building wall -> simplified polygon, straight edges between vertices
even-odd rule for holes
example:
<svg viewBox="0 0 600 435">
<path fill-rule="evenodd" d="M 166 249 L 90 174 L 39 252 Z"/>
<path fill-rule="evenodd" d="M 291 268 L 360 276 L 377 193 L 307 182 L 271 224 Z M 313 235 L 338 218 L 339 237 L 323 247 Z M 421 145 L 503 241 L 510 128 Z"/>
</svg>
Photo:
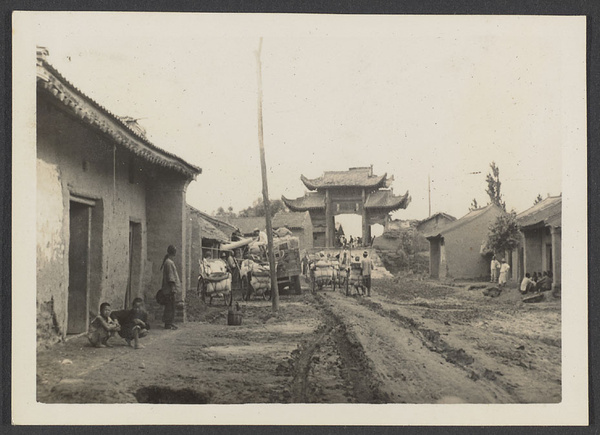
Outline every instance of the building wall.
<svg viewBox="0 0 600 435">
<path fill-rule="evenodd" d="M 38 97 L 37 120 L 37 309 L 38 344 L 54 342 L 65 336 L 68 320 L 68 309 L 70 218 L 70 201 L 75 196 L 91 203 L 91 224 L 89 280 L 87 306 L 89 319 L 97 315 L 100 302 L 109 302 L 114 310 L 123 308 L 129 279 L 129 243 L 130 221 L 140 231 L 135 247 L 130 299 L 140 296 L 147 300 L 152 299 L 161 284 L 160 265 L 168 244 L 175 244 L 178 248 L 177 267 L 185 277 L 185 266 L 180 262 L 185 250 L 181 248 L 185 235 L 184 221 L 185 187 L 188 182 L 178 175 L 164 178 L 160 183 L 150 182 L 153 177 L 165 175 L 156 166 L 146 164 L 99 133 L 67 114 L 45 95 Z"/>
<path fill-rule="evenodd" d="M 488 258 L 481 255 L 480 252 L 481 246 L 487 237 L 488 229 L 489 225 L 494 221 L 500 212 L 492 208 L 474 220 L 449 232 L 443 233 L 445 244 L 445 250 L 448 272 L 448 276 L 454 278 L 463 278 L 472 279 L 489 277 L 489 263 Z"/>
<path fill-rule="evenodd" d="M 312 249 L 314 245 L 313 230 L 313 226 L 310 215 L 307 211 L 303 222 L 304 232 L 304 249 Z"/>
<path fill-rule="evenodd" d="M 188 244 L 189 248 L 188 255 L 188 281 L 187 288 L 193 290 L 197 284 L 197 281 L 199 273 L 199 263 L 202 257 L 202 245 L 201 230 L 196 215 L 192 213 L 189 213 L 188 222 Z"/>
<path fill-rule="evenodd" d="M 533 273 L 534 272 L 541 271 L 543 267 L 543 260 L 545 247 L 544 244 L 544 229 L 540 229 L 538 230 L 531 230 L 524 233 L 525 240 L 524 251 L 524 264 L 525 272 Z"/>
<path fill-rule="evenodd" d="M 162 274 L 161 265 L 169 245 L 176 246 L 177 252 L 174 261 L 176 265 L 182 285 L 180 289 L 179 299 L 185 299 L 187 287 L 187 251 L 188 247 L 187 238 L 187 215 L 185 193 L 189 181 L 170 171 L 162 170 L 156 172 L 155 176 L 147 181 L 146 195 L 153 200 L 148 201 L 147 208 L 148 247 L 147 251 L 148 259 L 151 265 L 151 283 L 146 294 L 147 298 L 154 298 L 155 293 L 162 286 Z"/>
</svg>

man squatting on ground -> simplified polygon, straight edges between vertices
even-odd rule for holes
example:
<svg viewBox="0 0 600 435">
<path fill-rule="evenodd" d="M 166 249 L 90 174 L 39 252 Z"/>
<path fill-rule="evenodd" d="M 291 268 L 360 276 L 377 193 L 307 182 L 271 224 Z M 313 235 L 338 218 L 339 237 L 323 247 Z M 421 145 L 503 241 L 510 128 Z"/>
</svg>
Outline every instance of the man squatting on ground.
<svg viewBox="0 0 600 435">
<path fill-rule="evenodd" d="M 107 347 L 111 347 L 108 343 L 108 339 L 114 336 L 116 331 L 120 331 L 120 327 L 119 322 L 110 317 L 111 313 L 110 304 L 105 302 L 100 305 L 100 314 L 90 323 L 89 332 L 87 336 L 92 346 L 100 348 Z"/>
<path fill-rule="evenodd" d="M 173 245 L 169 245 L 167 249 L 167 253 L 164 258 L 161 267 L 163 272 L 162 289 L 164 295 L 165 305 L 163 316 L 164 328 L 174 330 L 179 329 L 174 325 L 175 311 L 175 298 L 180 281 L 179 278 L 174 260 L 177 250 Z"/>
<path fill-rule="evenodd" d="M 533 293 L 534 292 L 536 288 L 536 284 L 531 278 L 531 277 L 530 273 L 526 273 L 525 276 L 522 281 L 520 287 L 520 292 L 523 294 L 529 293 Z"/>
<path fill-rule="evenodd" d="M 128 345 L 134 347 L 135 349 L 144 348 L 144 346 L 139 343 L 139 339 L 146 336 L 150 327 L 148 320 L 148 315 L 143 306 L 143 300 L 140 298 L 135 298 L 132 303 L 132 309 L 116 311 L 111 313 L 111 317 L 117 321 L 121 326 L 120 330 L 118 331 L 119 335 L 127 341 Z"/>
</svg>

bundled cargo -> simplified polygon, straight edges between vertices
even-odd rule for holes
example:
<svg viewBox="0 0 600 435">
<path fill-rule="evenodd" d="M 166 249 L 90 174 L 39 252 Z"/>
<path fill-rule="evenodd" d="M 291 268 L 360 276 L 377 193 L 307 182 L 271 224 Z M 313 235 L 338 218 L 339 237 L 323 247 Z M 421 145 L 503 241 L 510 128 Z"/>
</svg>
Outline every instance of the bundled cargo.
<svg viewBox="0 0 600 435">
<path fill-rule="evenodd" d="M 198 280 L 197 290 L 204 302 L 209 297 L 209 304 L 212 304 L 212 299 L 216 297 L 222 297 L 227 305 L 231 300 L 232 294 L 231 290 L 232 276 L 228 271 L 226 263 L 220 259 L 205 259 L 200 262 L 200 274 Z"/>
</svg>

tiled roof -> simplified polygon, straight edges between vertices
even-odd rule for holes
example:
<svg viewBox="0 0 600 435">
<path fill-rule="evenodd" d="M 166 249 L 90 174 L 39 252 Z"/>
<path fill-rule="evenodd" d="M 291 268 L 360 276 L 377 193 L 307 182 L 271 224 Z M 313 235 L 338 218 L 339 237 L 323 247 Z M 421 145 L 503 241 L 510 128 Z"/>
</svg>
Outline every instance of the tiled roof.
<svg viewBox="0 0 600 435">
<path fill-rule="evenodd" d="M 284 226 L 290 229 L 300 229 L 304 228 L 304 223 L 307 218 L 307 212 L 285 212 L 279 211 L 273 218 L 272 225 L 274 229 Z"/>
<path fill-rule="evenodd" d="M 425 238 L 432 238 L 446 234 L 459 228 L 478 219 L 483 216 L 495 210 L 496 212 L 501 213 L 503 209 L 493 204 L 489 204 L 488 206 L 484 207 L 471 211 L 467 214 L 459 219 L 446 225 L 441 228 L 437 228 L 433 230 L 433 232 L 425 234 Z"/>
<path fill-rule="evenodd" d="M 224 219 L 230 224 L 239 229 L 242 234 L 248 234 L 252 233 L 255 228 L 259 228 L 259 229 L 264 231 L 266 227 L 266 221 L 265 217 L 228 217 Z"/>
<path fill-rule="evenodd" d="M 351 168 L 347 171 L 325 171 L 321 177 L 310 179 L 301 174 L 301 180 L 309 190 L 316 190 L 329 187 L 360 187 L 377 188 L 388 187 L 393 178 L 387 179 L 387 174 L 380 176 L 372 175 L 372 167 L 363 167 L 359 168 Z"/>
<path fill-rule="evenodd" d="M 395 196 L 391 190 L 372 191 L 368 196 L 365 205 L 366 209 L 387 209 L 391 211 L 407 207 L 411 200 L 408 192 L 401 196 Z M 307 192 L 304 197 L 293 199 L 289 199 L 282 196 L 282 200 L 290 210 L 298 212 L 306 211 L 312 209 L 325 209 L 325 194 L 321 192 Z"/>
<path fill-rule="evenodd" d="M 548 197 L 532 207 L 522 212 L 517 215 L 517 222 L 520 227 L 541 226 L 550 226 L 559 227 L 561 226 L 562 204 L 562 196 L 556 196 L 554 197 Z"/>
<path fill-rule="evenodd" d="M 456 218 L 452 216 L 442 212 L 438 212 L 424 219 L 420 220 L 417 224 L 418 225 L 425 224 L 425 223 L 438 217 L 442 217 L 448 220 L 449 221 L 456 221 Z"/>
<path fill-rule="evenodd" d="M 44 55 L 48 53 L 38 49 L 37 74 L 38 92 L 42 92 L 53 98 L 66 109 L 86 124 L 109 136 L 114 141 L 139 157 L 154 164 L 169 168 L 179 172 L 192 179 L 202 172 L 201 168 L 191 165 L 179 157 L 164 150 L 151 143 L 140 132 L 133 129 L 121 117 L 115 115 L 83 93 L 67 80 L 52 66 L 46 60 Z"/>
<path fill-rule="evenodd" d="M 393 211 L 401 208 L 405 209 L 411 201 L 408 191 L 403 196 L 395 196 L 391 190 L 380 190 L 369 193 L 364 206 L 368 209 L 381 208 Z"/>
<path fill-rule="evenodd" d="M 282 196 L 282 200 L 287 207 L 292 211 L 301 212 L 306 211 L 312 209 L 323 209 L 325 206 L 325 194 L 320 192 L 307 192 L 304 197 L 293 199 L 289 199 Z"/>
<path fill-rule="evenodd" d="M 219 229 L 208 219 L 205 219 L 207 215 L 192 207 L 188 206 L 193 217 L 195 217 L 200 227 L 201 235 L 201 239 L 210 239 L 215 240 L 219 242 L 226 242 L 230 239 L 224 232 Z"/>
</svg>

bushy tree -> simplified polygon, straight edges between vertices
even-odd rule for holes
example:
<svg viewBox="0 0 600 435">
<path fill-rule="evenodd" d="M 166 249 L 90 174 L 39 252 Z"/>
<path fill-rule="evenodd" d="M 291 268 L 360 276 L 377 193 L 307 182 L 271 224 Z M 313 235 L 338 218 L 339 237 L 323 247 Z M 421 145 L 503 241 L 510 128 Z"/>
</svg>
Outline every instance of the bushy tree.
<svg viewBox="0 0 600 435">
<path fill-rule="evenodd" d="M 488 234 L 486 246 L 495 253 L 503 255 L 505 251 L 511 251 L 518 247 L 520 238 L 519 229 L 516 218 L 516 213 L 514 210 L 509 213 L 504 213 L 498 216 L 494 223 L 491 224 L 488 230 Z"/>
<path fill-rule="evenodd" d="M 236 213 L 233 212 L 233 207 L 229 206 L 226 212 L 223 207 L 219 207 L 214 213 L 213 211 L 213 216 L 218 217 L 236 217 Z"/>
<path fill-rule="evenodd" d="M 246 208 L 240 211 L 239 214 L 240 217 L 265 217 L 265 212 L 264 203 L 262 198 L 258 198 L 253 202 L 252 206 Z M 281 199 L 274 200 L 270 200 L 270 207 L 271 217 L 273 217 L 277 212 L 282 211 L 287 211 L 287 208 Z"/>
<path fill-rule="evenodd" d="M 493 161 L 490 165 L 491 173 L 488 173 L 486 177 L 486 181 L 488 185 L 486 192 L 489 195 L 491 203 L 495 204 L 501 208 L 506 212 L 506 203 L 502 200 L 501 187 L 501 182 L 499 176 L 499 169 Z"/>
</svg>

